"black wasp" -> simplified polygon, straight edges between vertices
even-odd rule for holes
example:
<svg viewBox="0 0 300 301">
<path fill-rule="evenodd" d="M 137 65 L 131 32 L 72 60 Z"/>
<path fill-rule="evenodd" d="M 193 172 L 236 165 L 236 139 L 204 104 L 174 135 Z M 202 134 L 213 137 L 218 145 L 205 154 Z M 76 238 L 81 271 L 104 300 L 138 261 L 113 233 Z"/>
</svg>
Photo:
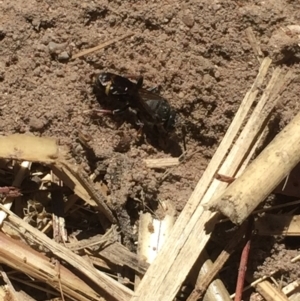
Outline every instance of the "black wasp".
<svg viewBox="0 0 300 301">
<path fill-rule="evenodd" d="M 174 129 L 176 117 L 176 113 L 165 99 L 153 91 L 142 88 L 143 82 L 143 77 L 139 77 L 136 83 L 125 77 L 111 73 L 107 72 L 100 74 L 97 78 L 96 83 L 96 87 L 113 99 L 117 99 L 121 105 L 121 107 L 115 110 L 97 110 L 97 112 L 102 113 L 120 114 L 130 108 L 136 110 L 139 119 L 142 125 L 143 123 L 150 124 L 165 132 L 169 132 Z"/>
</svg>

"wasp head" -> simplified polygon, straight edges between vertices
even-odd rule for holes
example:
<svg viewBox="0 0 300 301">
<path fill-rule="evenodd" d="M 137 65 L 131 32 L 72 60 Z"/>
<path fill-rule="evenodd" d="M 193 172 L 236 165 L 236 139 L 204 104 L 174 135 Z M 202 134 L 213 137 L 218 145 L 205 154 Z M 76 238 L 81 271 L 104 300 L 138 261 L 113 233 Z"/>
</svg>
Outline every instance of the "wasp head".
<svg viewBox="0 0 300 301">
<path fill-rule="evenodd" d="M 125 96 L 130 95 L 134 93 L 139 89 L 142 84 L 143 80 L 141 77 L 137 83 L 137 84 L 132 82 L 128 78 L 124 77 L 112 73 L 106 72 L 104 72 L 99 74 L 96 81 L 96 85 L 108 96 Z"/>
</svg>

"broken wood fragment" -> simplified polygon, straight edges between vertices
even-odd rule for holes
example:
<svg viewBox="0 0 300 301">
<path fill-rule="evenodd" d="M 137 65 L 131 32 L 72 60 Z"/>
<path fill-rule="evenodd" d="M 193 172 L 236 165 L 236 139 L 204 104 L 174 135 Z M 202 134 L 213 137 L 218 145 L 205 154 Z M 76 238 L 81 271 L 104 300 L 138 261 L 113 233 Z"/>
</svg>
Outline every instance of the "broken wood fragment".
<svg viewBox="0 0 300 301">
<path fill-rule="evenodd" d="M 50 258 L 32 249 L 21 242 L 15 240 L 0 232 L 0 240 L 1 244 L 0 253 L 0 262 L 20 271 L 37 280 L 43 281 L 47 283 L 55 289 L 59 291 L 59 281 L 60 281 L 62 290 L 65 296 L 81 301 L 87 301 L 93 299 L 97 299 L 102 297 L 81 279 L 76 276 L 62 265 L 60 267 L 60 272 L 58 275 L 56 268 L 51 262 Z M 15 250 L 12 253 L 11 250 Z"/>
<path fill-rule="evenodd" d="M 129 299 L 132 295 L 132 291 L 111 278 L 102 272 L 97 270 L 84 259 L 79 256 L 66 248 L 66 247 L 55 242 L 35 228 L 30 225 L 17 216 L 11 211 L 7 209 L 0 203 L 0 209 L 1 209 L 8 214 L 7 220 L 17 229 L 21 229 L 18 231 L 22 231 L 26 230 L 26 234 L 30 234 L 30 239 L 49 250 L 58 258 L 68 263 L 80 272 L 87 277 L 95 284 L 99 291 L 108 296 L 113 300 L 117 301 L 124 301 Z M 40 269 L 36 269 L 37 271 Z"/>
<path fill-rule="evenodd" d="M 290 122 L 246 169 L 244 173 L 230 185 L 222 195 L 207 204 L 207 208 L 213 211 L 219 211 L 230 219 L 234 223 L 241 224 L 252 212 L 278 185 L 286 176 L 300 161 L 300 113 L 298 113 L 294 119 Z"/>
<path fill-rule="evenodd" d="M 147 167 L 150 168 L 157 168 L 157 169 L 169 167 L 175 166 L 180 164 L 179 158 L 159 158 L 157 159 L 145 159 L 144 161 Z"/>
<path fill-rule="evenodd" d="M 7 136 L 0 136 L 0 158 L 21 160 L 26 161 L 46 163 L 53 163 L 63 157 L 65 153 L 62 148 L 58 147 L 56 139 L 44 137 L 38 137 L 29 135 L 21 134 L 15 134 Z"/>
</svg>

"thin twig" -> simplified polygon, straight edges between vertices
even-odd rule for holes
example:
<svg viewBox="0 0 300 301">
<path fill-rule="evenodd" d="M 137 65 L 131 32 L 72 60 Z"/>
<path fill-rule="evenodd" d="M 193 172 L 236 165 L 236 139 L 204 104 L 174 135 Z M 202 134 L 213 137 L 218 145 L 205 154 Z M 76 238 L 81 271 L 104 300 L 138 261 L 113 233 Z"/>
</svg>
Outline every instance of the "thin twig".
<svg viewBox="0 0 300 301">
<path fill-rule="evenodd" d="M 253 216 L 249 218 L 245 236 L 246 240 L 246 243 L 243 249 L 241 257 L 238 275 L 238 278 L 236 288 L 236 293 L 234 301 L 241 301 L 242 299 L 242 295 L 244 284 L 247 267 L 248 260 L 249 256 L 251 240 L 251 236 L 253 227 Z"/>
<path fill-rule="evenodd" d="M 91 53 L 99 50 L 109 46 L 115 43 L 133 35 L 133 33 L 128 33 L 120 37 L 118 37 L 103 43 L 99 45 L 92 48 L 87 49 L 82 51 L 78 53 L 73 56 L 72 55 L 72 59 L 75 59 Z"/>
<path fill-rule="evenodd" d="M 258 61 L 261 63 L 262 60 L 264 55 L 261 49 L 258 41 L 257 40 L 251 27 L 250 27 L 245 30 L 246 34 L 246 35 L 253 50 L 255 55 L 256 56 Z"/>
</svg>

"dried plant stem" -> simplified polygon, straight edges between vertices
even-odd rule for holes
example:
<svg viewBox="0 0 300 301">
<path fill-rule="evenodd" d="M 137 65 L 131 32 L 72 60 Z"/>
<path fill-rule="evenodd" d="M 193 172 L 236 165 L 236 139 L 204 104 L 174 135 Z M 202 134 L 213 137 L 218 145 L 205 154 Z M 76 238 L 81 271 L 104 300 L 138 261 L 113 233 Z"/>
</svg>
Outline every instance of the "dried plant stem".
<svg viewBox="0 0 300 301">
<path fill-rule="evenodd" d="M 102 49 L 111 45 L 115 43 L 133 35 L 133 33 L 128 33 L 120 37 L 118 37 L 103 43 L 95 47 L 88 49 L 82 51 L 72 56 L 72 59 L 75 59 L 84 56 Z"/>
<path fill-rule="evenodd" d="M 249 166 L 243 174 L 231 184 L 225 192 L 220 196 L 212 201 L 207 207 L 213 211 L 217 210 L 229 217 L 232 222 L 237 223 L 243 222 L 252 212 L 274 189 L 295 166 L 300 160 L 300 154 L 298 150 L 300 147 L 300 113 L 298 113 L 290 123 L 263 151 Z"/>
<path fill-rule="evenodd" d="M 234 301 L 241 301 L 242 299 L 242 295 L 244 284 L 246 273 L 248 260 L 249 256 L 252 232 L 253 228 L 253 219 L 251 216 L 248 222 L 245 238 L 246 239 L 246 243 L 243 249 L 241 257 L 238 275 L 237 283 L 236 288 L 236 292 Z"/>
<path fill-rule="evenodd" d="M 58 244 L 36 229 L 24 221 L 9 210 L 5 208 L 1 203 L 0 208 L 8 214 L 7 218 L 10 223 L 18 229 L 23 230 L 25 229 L 27 232 L 31 234 L 31 239 L 36 243 L 44 247 L 49 250 L 55 255 L 62 260 L 67 262 L 82 273 L 92 281 L 93 281 L 100 291 L 104 291 L 113 300 L 128 300 L 132 294 L 132 291 L 126 287 L 115 281 L 103 273 L 99 272 L 84 259 L 74 253 L 63 246 Z M 38 269 L 40 267 L 35 267 Z"/>
<path fill-rule="evenodd" d="M 250 27 L 245 30 L 246 34 L 246 35 L 253 50 L 255 55 L 256 55 L 258 61 L 261 63 L 263 56 L 264 56 L 259 44 L 259 42 L 257 40 L 251 27 Z"/>
</svg>

